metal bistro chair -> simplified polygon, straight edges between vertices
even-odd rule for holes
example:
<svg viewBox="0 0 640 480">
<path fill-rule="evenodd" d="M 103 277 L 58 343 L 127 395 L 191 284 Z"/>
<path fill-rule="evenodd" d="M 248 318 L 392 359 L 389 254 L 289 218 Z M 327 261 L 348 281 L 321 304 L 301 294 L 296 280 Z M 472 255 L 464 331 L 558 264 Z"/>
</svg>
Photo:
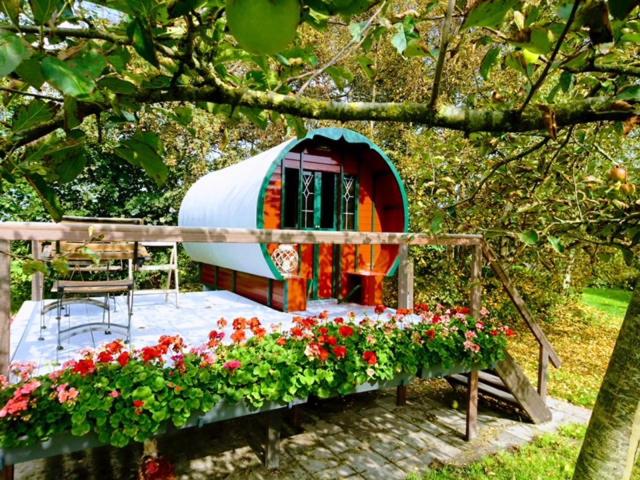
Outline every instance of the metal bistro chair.
<svg viewBox="0 0 640 480">
<path fill-rule="evenodd" d="M 48 305 L 42 304 L 40 324 L 40 340 L 44 340 L 43 332 L 46 327 L 45 314 L 55 309 L 58 329 L 57 336 L 57 350 L 63 350 L 62 337 L 66 334 L 74 335 L 99 328 L 105 328 L 105 333 L 110 334 L 113 327 L 125 330 L 127 343 L 131 336 L 131 320 L 133 305 L 134 284 L 132 274 L 132 266 L 136 266 L 147 255 L 145 249 L 140 247 L 137 242 L 98 242 L 89 243 L 67 242 L 55 242 L 55 252 L 52 244 L 44 252 L 44 257 L 53 258 L 57 255 L 63 255 L 69 262 L 71 274 L 70 278 L 65 280 L 56 280 L 51 291 L 56 295 L 56 300 Z M 62 316 L 70 317 L 70 308 L 71 304 L 91 304 L 103 309 L 102 322 L 86 322 L 62 328 Z M 127 323 L 111 323 L 110 299 L 116 305 L 115 296 L 119 294 L 127 295 Z M 142 224 L 140 219 L 118 219 L 71 217 L 65 217 L 63 223 L 113 223 Z M 75 274 L 82 275 L 87 274 L 106 273 L 107 280 L 72 280 Z M 110 273 L 127 270 L 127 263 L 129 268 L 128 278 L 114 280 L 110 278 Z"/>
</svg>

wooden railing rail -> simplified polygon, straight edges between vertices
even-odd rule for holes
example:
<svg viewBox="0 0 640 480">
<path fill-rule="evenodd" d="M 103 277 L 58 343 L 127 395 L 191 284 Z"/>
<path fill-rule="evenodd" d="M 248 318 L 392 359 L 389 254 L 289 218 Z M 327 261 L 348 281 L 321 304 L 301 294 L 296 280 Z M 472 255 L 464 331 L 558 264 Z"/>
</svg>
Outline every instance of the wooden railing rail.
<svg viewBox="0 0 640 480">
<path fill-rule="evenodd" d="M 545 400 L 547 392 L 547 382 L 548 368 L 549 360 L 558 369 L 562 363 L 560 358 L 555 350 L 538 324 L 534 321 L 530 312 L 515 286 L 512 283 L 508 275 L 498 260 L 496 254 L 487 243 L 483 241 L 482 248 L 484 256 L 495 273 L 501 282 L 510 299 L 536 339 L 540 348 L 539 352 L 538 371 L 538 393 Z"/>
<path fill-rule="evenodd" d="M 442 235 L 436 236 L 424 233 L 317 231 L 222 228 L 107 224 L 66 224 L 31 222 L 2 222 L 0 226 L 0 240 L 56 241 L 61 240 L 78 242 L 101 241 L 151 241 L 207 243 L 286 243 L 367 244 L 397 244 L 420 245 L 466 246 L 482 244 L 483 235 L 459 234 Z"/>
</svg>

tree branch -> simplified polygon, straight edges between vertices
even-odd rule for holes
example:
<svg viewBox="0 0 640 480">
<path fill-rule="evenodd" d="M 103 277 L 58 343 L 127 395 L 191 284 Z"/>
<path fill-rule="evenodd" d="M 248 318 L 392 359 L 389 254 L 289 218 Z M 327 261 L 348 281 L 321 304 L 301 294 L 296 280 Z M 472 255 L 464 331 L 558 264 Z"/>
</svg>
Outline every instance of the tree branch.
<svg viewBox="0 0 640 480">
<path fill-rule="evenodd" d="M 47 95 L 20 90 L 7 87 L 0 87 L 0 91 L 3 91 L 15 94 L 26 96 L 43 99 L 55 102 L 63 103 L 64 101 L 63 99 Z"/>
<path fill-rule="evenodd" d="M 542 84 L 546 78 L 566 36 L 575 18 L 581 0 L 575 0 L 567 22 L 556 44 L 551 56 L 546 64 L 542 73 L 530 90 L 526 98 L 519 111 L 523 112 L 528 105 L 530 101 Z"/>
<path fill-rule="evenodd" d="M 455 6 L 455 0 L 448 0 L 447 10 L 441 32 L 441 38 L 440 49 L 437 61 L 431 96 L 429 104 L 429 109 L 434 110 L 436 103 L 439 92 L 439 88 L 444 65 L 445 59 L 450 37 L 451 24 L 453 13 Z"/>
<path fill-rule="evenodd" d="M 491 169 L 488 174 L 483 177 L 473 192 L 467 197 L 451 205 L 453 207 L 457 207 L 465 203 L 472 201 L 479 193 L 489 179 L 502 167 L 508 164 L 523 158 L 546 145 L 549 141 L 551 137 L 545 137 L 539 142 L 533 145 L 533 146 L 514 156 L 506 158 L 496 163 Z"/>
<path fill-rule="evenodd" d="M 539 108 L 531 108 L 521 113 L 516 109 L 478 109 L 444 104 L 431 111 L 427 103 L 405 102 L 338 102 L 231 87 L 210 78 L 210 84 L 198 87 L 180 85 L 170 89 L 148 90 L 141 89 L 132 99 L 143 104 L 178 102 L 209 102 L 222 105 L 241 106 L 266 110 L 305 118 L 344 121 L 379 121 L 412 122 L 429 127 L 437 127 L 468 132 L 514 132 L 547 131 L 544 114 Z M 555 106 L 557 127 L 602 121 L 623 121 L 638 114 L 638 103 L 626 102 L 622 105 L 614 99 L 603 97 L 594 97 Z M 55 119 L 21 133 L 18 145 L 24 145 L 63 126 L 62 116 Z M 78 115 L 81 119 L 89 115 L 112 109 L 111 103 L 80 103 Z M 0 142 L 0 156 L 14 146 L 17 142 Z"/>
<path fill-rule="evenodd" d="M 0 29 L 20 33 L 33 33 L 40 34 L 42 32 L 48 36 L 70 37 L 92 39 L 98 39 L 107 41 L 118 44 L 130 45 L 131 41 L 125 36 L 121 36 L 101 31 L 95 29 L 47 27 L 42 27 L 34 25 L 24 25 L 16 26 L 12 24 L 0 24 Z"/>
</svg>

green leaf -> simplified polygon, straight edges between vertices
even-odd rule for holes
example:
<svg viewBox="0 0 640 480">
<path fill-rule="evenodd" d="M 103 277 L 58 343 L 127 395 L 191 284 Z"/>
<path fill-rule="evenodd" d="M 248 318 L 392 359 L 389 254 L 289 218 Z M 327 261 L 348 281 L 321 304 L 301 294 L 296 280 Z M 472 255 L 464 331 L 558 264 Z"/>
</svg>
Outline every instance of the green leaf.
<svg viewBox="0 0 640 480">
<path fill-rule="evenodd" d="M 78 109 L 77 100 L 73 97 L 65 96 L 64 101 L 64 129 L 68 131 L 80 125 L 81 121 L 78 115 Z"/>
<path fill-rule="evenodd" d="M 353 79 L 353 75 L 350 71 L 343 67 L 331 66 L 325 70 L 326 72 L 332 79 L 336 85 L 337 88 L 341 90 L 345 88 Z"/>
<path fill-rule="evenodd" d="M 524 243 L 528 245 L 536 245 L 539 239 L 538 233 L 534 230 L 530 229 L 525 231 L 518 233 L 518 238 Z"/>
<path fill-rule="evenodd" d="M 41 68 L 41 58 L 36 58 L 32 57 L 22 61 L 22 62 L 15 70 L 18 75 L 26 82 L 35 88 L 39 90 L 45 81 Z"/>
<path fill-rule="evenodd" d="M 159 185 L 163 185 L 168 176 L 169 171 L 158 152 L 162 150 L 158 136 L 149 132 L 141 133 L 139 132 L 130 139 L 123 142 L 121 146 L 116 149 L 115 153 L 133 165 L 142 167 L 153 180 Z"/>
<path fill-rule="evenodd" d="M 12 129 L 16 134 L 29 129 L 37 125 L 52 119 L 54 114 L 48 104 L 41 100 L 33 100 L 28 104 L 20 108 L 15 115 L 12 124 Z"/>
<path fill-rule="evenodd" d="M 87 96 L 93 91 L 96 85 L 93 80 L 82 75 L 77 72 L 62 61 L 54 57 L 48 56 L 42 62 L 42 69 L 45 79 L 58 90 L 62 91 L 64 95 L 68 95 L 74 97 Z"/>
<path fill-rule="evenodd" d="M 15 25 L 18 25 L 18 18 L 21 10 L 21 6 L 22 0 L 0 0 L 0 7 L 1 11 L 7 15 Z"/>
<path fill-rule="evenodd" d="M 620 20 L 624 19 L 640 2 L 637 0 L 609 0 L 608 3 L 609 10 L 613 17 Z"/>
<path fill-rule="evenodd" d="M 358 63 L 367 77 L 370 79 L 374 78 L 375 72 L 371 66 L 375 63 L 370 57 L 362 55 L 357 58 Z"/>
<path fill-rule="evenodd" d="M 573 74 L 565 71 L 561 73 L 559 80 L 559 84 L 563 91 L 566 92 L 570 89 L 573 82 Z"/>
<path fill-rule="evenodd" d="M 43 25 L 49 21 L 53 14 L 59 12 L 64 5 L 64 0 L 29 0 L 29 1 L 35 22 L 39 25 Z"/>
<path fill-rule="evenodd" d="M 0 76 L 5 76 L 13 72 L 22 62 L 24 60 L 30 57 L 30 52 L 23 40 L 16 35 L 10 32 L 0 32 Z"/>
<path fill-rule="evenodd" d="M 636 101 L 640 100 L 640 86 L 635 85 L 625 88 L 615 97 L 622 100 L 634 100 Z"/>
<path fill-rule="evenodd" d="M 561 242 L 559 238 L 551 236 L 548 236 L 547 238 L 549 242 L 555 251 L 559 253 L 563 253 L 564 251 L 564 246 Z"/>
<path fill-rule="evenodd" d="M 113 77 L 105 77 L 98 81 L 98 88 L 105 88 L 117 94 L 130 95 L 134 95 L 137 91 L 136 86 L 132 83 L 128 81 Z"/>
<path fill-rule="evenodd" d="M 37 174 L 25 174 L 25 178 L 39 196 L 45 208 L 51 216 L 53 220 L 57 222 L 62 219 L 62 209 L 58 198 L 52 187 L 46 182 L 44 178 Z"/>
<path fill-rule="evenodd" d="M 395 28 L 397 31 L 393 36 L 391 40 L 391 44 L 395 47 L 399 54 L 401 54 L 406 50 L 407 46 L 407 40 L 404 29 L 404 24 L 400 23 L 395 24 Z"/>
<path fill-rule="evenodd" d="M 444 216 L 443 212 L 439 211 L 437 211 L 434 215 L 431 221 L 430 227 L 431 231 L 434 235 L 438 234 L 443 230 Z"/>
<path fill-rule="evenodd" d="M 491 69 L 495 64 L 497 60 L 498 56 L 500 52 L 500 47 L 493 47 L 486 53 L 481 63 L 480 68 L 480 74 L 484 80 L 488 80 L 489 76 L 489 73 Z"/>
<path fill-rule="evenodd" d="M 468 13 L 462 27 L 464 29 L 475 27 L 496 27 L 500 25 L 508 11 L 519 4 L 519 0 L 480 0 Z"/>
<path fill-rule="evenodd" d="M 130 39 L 132 40 L 134 49 L 146 60 L 153 65 L 157 67 L 159 66 L 158 58 L 157 57 L 153 40 L 153 37 L 150 26 L 140 18 L 135 18 L 129 25 L 127 29 L 127 33 Z"/>
</svg>

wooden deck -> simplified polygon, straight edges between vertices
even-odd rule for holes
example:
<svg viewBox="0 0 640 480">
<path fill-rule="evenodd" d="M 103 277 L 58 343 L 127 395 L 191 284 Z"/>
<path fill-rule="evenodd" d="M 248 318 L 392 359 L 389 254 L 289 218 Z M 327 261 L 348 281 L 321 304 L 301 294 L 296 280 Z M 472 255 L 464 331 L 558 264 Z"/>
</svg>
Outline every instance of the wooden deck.
<svg viewBox="0 0 640 480">
<path fill-rule="evenodd" d="M 316 315 L 325 310 L 330 311 L 330 317 L 345 316 L 354 311 L 360 319 L 366 314 L 376 317 L 372 307 L 346 303 L 340 304 L 333 300 L 310 301 L 308 311 L 292 313 L 280 312 L 228 291 L 181 293 L 178 309 L 172 301 L 165 302 L 165 294 L 135 294 L 132 322 L 132 346 L 137 348 L 156 343 L 160 335 L 180 334 L 190 346 L 194 347 L 206 343 L 210 331 L 218 328 L 216 323 L 222 316 L 230 321 L 237 317 L 257 317 L 269 328 L 289 328 L 295 315 Z M 124 335 L 116 330 L 109 336 L 101 330 L 92 330 L 63 340 L 64 351 L 56 352 L 57 323 L 55 319 L 55 310 L 47 314 L 47 328 L 44 333 L 44 341 L 38 341 L 39 329 L 40 302 L 28 301 L 22 305 L 11 326 L 11 361 L 32 361 L 37 363 L 37 373 L 42 374 L 56 369 L 58 365 L 69 359 L 78 358 L 83 350 L 97 347 Z M 62 319 L 63 329 L 75 324 L 102 321 L 102 310 L 93 305 L 75 304 L 70 306 L 71 315 Z M 112 313 L 112 323 L 126 322 L 126 297 L 117 297 L 117 310 Z M 232 332 L 230 324 L 226 332 L 227 339 Z"/>
</svg>

